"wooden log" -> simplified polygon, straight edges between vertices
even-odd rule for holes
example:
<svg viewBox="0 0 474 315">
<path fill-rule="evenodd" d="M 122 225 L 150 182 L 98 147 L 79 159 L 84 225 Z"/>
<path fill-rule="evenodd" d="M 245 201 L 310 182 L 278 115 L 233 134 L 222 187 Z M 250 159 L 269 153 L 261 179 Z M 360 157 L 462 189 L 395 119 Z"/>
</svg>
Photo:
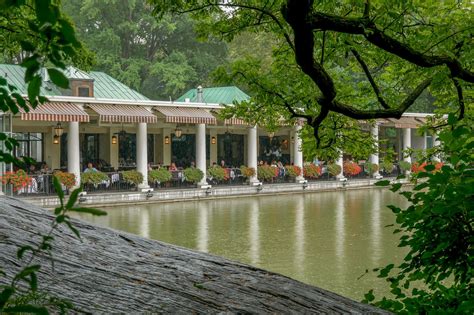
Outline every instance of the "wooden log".
<svg viewBox="0 0 474 315">
<path fill-rule="evenodd" d="M 305 284 L 281 275 L 229 260 L 106 228 L 97 227 L 75 219 L 75 225 L 80 231 L 82 237 L 79 241 L 69 230 L 63 227 L 54 232 L 54 271 L 48 257 L 38 257 L 42 267 L 39 277 L 40 288 L 55 296 L 68 299 L 81 311 L 95 313 L 258 313 L 367 313 L 382 314 L 387 313 L 374 307 L 359 303 L 331 292 Z M 53 216 L 45 210 L 13 198 L 0 197 L 0 263 L 5 269 L 7 277 L 0 277 L 0 282 L 5 283 L 20 269 L 16 256 L 18 246 L 40 242 L 40 234 L 49 231 Z"/>
</svg>

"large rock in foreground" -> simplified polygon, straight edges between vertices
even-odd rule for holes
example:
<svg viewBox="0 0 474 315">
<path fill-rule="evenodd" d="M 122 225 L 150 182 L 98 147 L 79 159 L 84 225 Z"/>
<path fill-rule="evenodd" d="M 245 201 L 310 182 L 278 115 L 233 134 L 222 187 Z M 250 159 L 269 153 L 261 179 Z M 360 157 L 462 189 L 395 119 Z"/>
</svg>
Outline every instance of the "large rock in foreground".
<svg viewBox="0 0 474 315">
<path fill-rule="evenodd" d="M 54 295 L 71 300 L 79 310 L 95 313 L 137 313 L 146 312 L 217 313 L 221 312 L 262 313 L 383 313 L 383 311 L 277 274 L 225 259 L 113 230 L 94 226 L 77 220 L 75 226 L 80 230 L 82 241 L 78 240 L 66 229 L 62 228 L 54 233 L 54 272 L 47 257 L 41 258 L 42 270 L 39 282 L 41 287 Z M 18 269 L 15 251 L 19 246 L 39 241 L 39 234 L 48 232 L 53 218 L 47 211 L 12 198 L 0 197 L 0 262 L 10 278 Z M 1 283 L 6 278 L 0 278 Z"/>
</svg>

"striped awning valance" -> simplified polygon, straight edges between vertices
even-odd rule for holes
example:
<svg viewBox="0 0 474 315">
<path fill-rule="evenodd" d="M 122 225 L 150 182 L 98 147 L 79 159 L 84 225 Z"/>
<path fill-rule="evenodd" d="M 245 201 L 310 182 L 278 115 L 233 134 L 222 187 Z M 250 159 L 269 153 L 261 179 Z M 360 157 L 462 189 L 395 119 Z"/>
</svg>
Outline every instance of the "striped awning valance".
<svg viewBox="0 0 474 315">
<path fill-rule="evenodd" d="M 81 107 L 77 105 L 72 103 L 60 102 L 45 102 L 47 103 L 40 104 L 34 109 L 31 108 L 29 112 L 25 112 L 25 110 L 20 107 L 21 120 L 40 121 L 69 122 L 73 121 L 76 122 L 89 122 L 89 116 Z"/>
<path fill-rule="evenodd" d="M 200 124 L 204 124 L 213 125 L 217 124 L 216 118 L 209 112 L 204 109 L 197 108 L 175 107 L 156 107 L 155 109 L 161 113 L 165 117 L 165 122 L 172 123 L 179 123 Z"/>
<path fill-rule="evenodd" d="M 224 122 L 225 125 L 248 125 L 243 119 L 235 118 L 228 118 L 230 119 L 225 119 Z"/>
<path fill-rule="evenodd" d="M 143 107 L 135 105 L 109 104 L 88 104 L 89 108 L 90 108 L 98 114 L 100 122 L 113 123 L 157 123 L 157 117 L 150 112 L 150 111 Z"/>
</svg>

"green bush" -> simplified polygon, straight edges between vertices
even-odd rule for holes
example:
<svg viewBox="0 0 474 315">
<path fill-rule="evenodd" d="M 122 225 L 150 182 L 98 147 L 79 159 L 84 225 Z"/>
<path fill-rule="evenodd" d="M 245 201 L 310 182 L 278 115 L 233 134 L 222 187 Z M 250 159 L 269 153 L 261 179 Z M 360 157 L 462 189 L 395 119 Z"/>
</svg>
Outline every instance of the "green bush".
<svg viewBox="0 0 474 315">
<path fill-rule="evenodd" d="M 329 163 L 331 164 L 328 164 L 327 168 L 330 175 L 330 176 L 334 176 L 332 177 L 339 175 L 341 173 L 342 169 L 340 165 L 333 163 Z"/>
<path fill-rule="evenodd" d="M 382 162 L 381 167 L 386 173 L 392 173 L 393 168 L 394 166 L 393 162 L 389 159 L 387 159 Z"/>
<path fill-rule="evenodd" d="M 81 183 L 84 184 L 89 184 L 96 185 L 100 184 L 104 181 L 109 180 L 109 179 L 108 175 L 102 172 L 98 171 L 96 172 L 86 172 L 81 174 Z"/>
<path fill-rule="evenodd" d="M 379 166 L 380 165 L 376 164 L 370 162 L 366 162 L 364 167 L 365 171 L 370 175 L 374 174 L 375 173 L 379 170 Z"/>
<path fill-rule="evenodd" d="M 274 167 L 273 167 L 269 165 L 261 165 L 263 166 L 258 166 L 257 176 L 260 181 L 269 180 L 270 180 L 277 175 L 275 173 Z"/>
<path fill-rule="evenodd" d="M 164 168 L 159 168 L 161 169 L 155 169 L 148 172 L 148 181 L 153 183 L 156 182 L 162 183 L 170 181 L 172 177 L 172 175 L 170 171 Z"/>
<path fill-rule="evenodd" d="M 401 170 L 403 171 L 407 171 L 411 170 L 411 163 L 410 163 L 406 161 L 400 161 L 399 164 Z"/>
<path fill-rule="evenodd" d="M 217 180 L 225 180 L 227 176 L 226 175 L 226 170 L 220 166 L 213 166 L 209 168 L 207 172 L 210 177 Z"/>
<path fill-rule="evenodd" d="M 187 182 L 197 183 L 199 182 L 203 179 L 204 175 L 204 174 L 200 169 L 196 168 L 187 168 L 182 172 L 184 172 L 184 176 Z"/>
<path fill-rule="evenodd" d="M 136 185 L 141 184 L 143 181 L 143 174 L 135 170 L 128 170 L 130 171 L 125 171 L 121 172 L 123 180 L 131 184 Z"/>
</svg>

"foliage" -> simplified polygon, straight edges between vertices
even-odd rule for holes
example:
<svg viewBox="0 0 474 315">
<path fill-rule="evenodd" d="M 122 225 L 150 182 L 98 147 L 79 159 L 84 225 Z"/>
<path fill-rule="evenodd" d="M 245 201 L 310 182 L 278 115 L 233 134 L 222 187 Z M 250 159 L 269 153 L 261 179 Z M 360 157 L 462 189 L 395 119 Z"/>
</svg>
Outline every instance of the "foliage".
<svg viewBox="0 0 474 315">
<path fill-rule="evenodd" d="M 15 172 L 5 172 L 2 177 L 1 175 L 1 180 L 3 184 L 11 184 L 13 187 L 13 191 L 17 191 L 27 186 L 31 183 L 32 179 L 31 178 L 25 171 L 20 169 L 21 170 L 19 170 Z"/>
<path fill-rule="evenodd" d="M 364 168 L 369 175 L 371 175 L 379 171 L 379 165 L 374 163 L 368 162 L 367 161 Z M 391 169 L 390 170 L 391 172 Z"/>
<path fill-rule="evenodd" d="M 257 178 L 261 181 L 267 181 L 273 179 L 275 176 L 276 178 L 275 168 L 278 173 L 278 169 L 269 165 L 259 165 L 257 168 Z"/>
<path fill-rule="evenodd" d="M 123 180 L 130 184 L 137 185 L 141 184 L 142 183 L 144 179 L 143 174 L 135 170 L 127 170 L 129 171 L 125 171 L 121 172 L 121 173 Z"/>
<path fill-rule="evenodd" d="M 242 165 L 240 168 L 242 176 L 246 178 L 251 178 L 249 177 L 255 176 L 255 168 L 251 167 L 249 167 Z"/>
<path fill-rule="evenodd" d="M 392 161 L 390 159 L 386 158 L 385 157 L 381 165 L 381 169 L 385 172 L 390 174 L 391 173 L 392 173 L 394 165 Z"/>
<path fill-rule="evenodd" d="M 76 179 L 75 174 L 66 172 L 59 171 L 55 171 L 53 174 L 54 176 L 58 178 L 59 182 L 63 185 L 68 189 L 70 189 L 75 186 L 76 182 Z"/>
<path fill-rule="evenodd" d="M 187 181 L 195 184 L 199 182 L 204 178 L 204 174 L 201 170 L 197 168 L 193 168 L 189 167 L 190 168 L 186 168 L 183 172 L 186 180 Z"/>
<path fill-rule="evenodd" d="M 154 169 L 148 172 L 148 181 L 151 182 L 157 182 L 162 183 L 167 182 L 171 180 L 172 176 L 171 172 L 165 168 L 161 168 L 157 169 Z"/>
<path fill-rule="evenodd" d="M 300 167 L 295 165 L 287 165 L 286 167 L 285 165 L 286 173 L 287 175 L 291 177 L 296 177 L 300 176 L 302 171 Z"/>
<path fill-rule="evenodd" d="M 355 176 L 362 172 L 362 168 L 356 163 L 352 161 L 347 161 L 343 163 L 343 171 L 345 175 L 351 176 Z"/>
<path fill-rule="evenodd" d="M 474 202 L 474 126 L 471 121 L 456 123 L 451 114 L 449 126 L 439 134 L 447 162 L 435 173 L 435 166 L 428 164 L 417 173 L 413 174 L 415 186 L 412 190 L 400 192 L 410 203 L 407 209 L 402 209 L 394 205 L 389 206 L 395 214 L 400 228 L 394 231 L 401 234 L 399 246 L 408 248 L 408 252 L 403 261 L 397 268 L 391 264 L 380 270 L 379 277 L 386 278 L 392 289 L 393 298 L 383 298 L 374 304 L 397 313 L 461 313 L 472 314 L 474 310 L 474 246 L 474 210 L 472 206 Z M 373 301 L 374 296 L 372 291 L 366 294 L 366 300 Z M 401 184 L 392 184 L 392 192 L 400 189 Z M 379 185 L 389 185 L 388 181 L 382 181 Z"/>
<path fill-rule="evenodd" d="M 10 84 L 10 79 L 0 73 L 0 110 L 4 112 L 10 111 L 14 114 L 18 113 L 20 106 L 23 110 L 28 111 L 46 100 L 40 93 L 42 84 L 41 71 L 44 66 L 53 84 L 63 88 L 68 88 L 69 81 L 59 69 L 65 69 L 67 63 L 72 63 L 85 69 L 91 62 L 89 53 L 76 38 L 74 29 L 71 22 L 61 11 L 59 1 L 43 0 L 32 0 L 30 1 L 0 1 L 0 40 L 1 62 L 17 63 L 25 68 L 24 80 L 27 84 L 27 100 L 16 87 Z M 31 164 L 31 159 L 18 160 L 9 153 L 18 144 L 16 140 L 0 132 L 0 162 L 13 163 L 20 167 Z"/>
<path fill-rule="evenodd" d="M 81 190 L 80 188 L 73 191 L 67 201 L 64 200 L 64 194 L 61 188 L 61 184 L 56 176 L 53 176 L 53 183 L 61 205 L 54 210 L 55 218 L 48 233 L 41 235 L 41 243 L 34 245 L 24 245 L 17 250 L 17 258 L 18 262 L 13 263 L 21 268 L 18 272 L 10 281 L 0 281 L 9 284 L 4 285 L 0 285 L 0 313 L 24 313 L 49 314 L 49 310 L 61 313 L 65 313 L 69 310 L 73 311 L 73 305 L 68 301 L 51 296 L 43 290 L 38 282 L 38 274 L 42 266 L 35 261 L 35 258 L 42 257 L 50 257 L 53 262 L 53 232 L 62 224 L 66 225 L 79 239 L 81 234 L 72 224 L 69 213 L 74 212 L 88 213 L 94 215 L 106 215 L 106 212 L 97 209 L 76 207 L 75 205 Z M 0 269 L 0 276 L 6 276 Z M 27 284 L 26 288 L 21 283 Z"/>
<path fill-rule="evenodd" d="M 400 169 L 403 171 L 407 171 L 411 170 L 411 164 L 409 162 L 405 161 L 400 161 L 399 164 Z"/>
<path fill-rule="evenodd" d="M 109 179 L 108 175 L 102 172 L 98 171 L 94 172 L 87 172 L 81 173 L 81 183 L 84 184 L 89 184 L 96 185 L 100 184 L 104 181 L 109 180 Z"/>
<path fill-rule="evenodd" d="M 207 171 L 209 176 L 217 180 L 221 180 L 220 181 L 229 179 L 229 177 L 225 169 L 219 166 L 212 166 Z"/>
<path fill-rule="evenodd" d="M 461 117 L 464 110 L 464 92 L 471 88 L 474 81 L 472 66 L 474 50 L 470 49 L 473 17 L 468 1 L 371 1 L 302 1 L 292 0 L 262 1 L 251 0 L 217 1 L 204 0 L 186 1 L 152 0 L 157 14 L 162 17 L 169 13 L 189 13 L 197 22 L 198 31 L 205 36 L 220 36 L 230 42 L 233 51 L 231 63 L 216 70 L 216 79 L 221 83 L 236 83 L 252 94 L 253 99 L 228 108 L 227 114 L 241 116 L 250 123 L 259 122 L 271 130 L 283 121 L 293 123 L 296 118 L 303 118 L 309 123 L 302 133 L 304 140 L 317 139 L 314 141 L 303 141 L 304 155 L 310 158 L 316 155 L 324 159 L 334 159 L 340 149 L 351 154 L 374 150 L 372 139 L 364 134 L 354 121 L 347 118 L 370 120 L 376 118 L 397 118 L 406 111 L 431 110 L 434 105 L 447 112 L 457 112 Z M 247 43 L 248 47 L 232 47 Z M 327 158 L 318 154 L 328 154 Z"/>
<path fill-rule="evenodd" d="M 314 179 L 320 176 L 321 174 L 321 167 L 311 163 L 308 164 L 304 165 L 303 170 L 304 176 L 305 178 Z"/>
<path fill-rule="evenodd" d="M 330 163 L 327 165 L 327 169 L 330 175 L 334 177 L 340 174 L 342 170 L 341 166 L 337 164 L 333 163 Z"/>
<path fill-rule="evenodd" d="M 178 16 L 167 15 L 159 20 L 152 16 L 152 8 L 146 0 L 124 1 L 115 1 L 81 0 L 68 0 L 64 2 L 64 11 L 69 14 L 75 23 L 78 35 L 90 49 L 98 55 L 94 69 L 106 72 L 125 84 L 135 89 L 151 99 L 175 99 L 189 89 L 202 85 L 210 85 L 209 73 L 225 60 L 227 53 L 226 44 L 210 36 L 206 37 L 206 42 L 198 41 L 193 22 L 187 15 Z"/>
</svg>

